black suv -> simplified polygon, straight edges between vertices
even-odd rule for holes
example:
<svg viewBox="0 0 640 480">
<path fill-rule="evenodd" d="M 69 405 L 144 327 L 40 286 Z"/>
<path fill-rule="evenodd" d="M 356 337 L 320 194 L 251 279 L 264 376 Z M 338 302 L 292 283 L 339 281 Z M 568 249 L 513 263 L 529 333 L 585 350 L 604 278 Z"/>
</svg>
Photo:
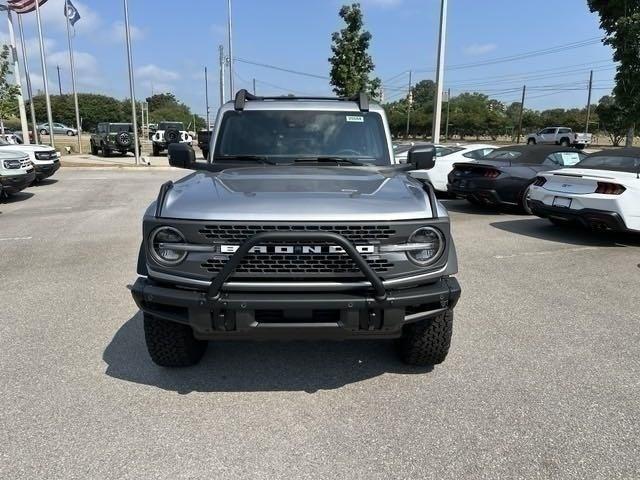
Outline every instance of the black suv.
<svg viewBox="0 0 640 480">
<path fill-rule="evenodd" d="M 108 157 L 112 153 L 117 151 L 124 155 L 128 152 L 135 153 L 134 131 L 132 123 L 114 123 L 104 122 L 98 124 L 96 133 L 92 133 L 90 141 L 92 154 L 97 155 L 100 150 L 103 156 Z"/>
</svg>

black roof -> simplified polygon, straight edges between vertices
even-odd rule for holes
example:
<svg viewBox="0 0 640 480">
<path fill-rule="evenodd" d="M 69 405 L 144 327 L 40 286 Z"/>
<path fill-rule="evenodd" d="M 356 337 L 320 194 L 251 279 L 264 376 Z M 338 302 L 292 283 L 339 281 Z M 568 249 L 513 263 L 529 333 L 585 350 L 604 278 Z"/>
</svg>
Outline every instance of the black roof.
<svg viewBox="0 0 640 480">
<path fill-rule="evenodd" d="M 555 145 L 514 145 L 512 146 L 502 147 L 494 150 L 491 155 L 493 156 L 496 152 L 507 151 L 520 152 L 521 154 L 515 159 L 506 159 L 504 160 L 514 161 L 517 163 L 541 163 L 545 157 L 553 153 L 562 152 L 579 152 L 581 151 L 573 147 L 566 147 Z M 485 160 L 490 160 L 493 158 L 489 158 Z M 498 157 L 496 160 L 500 160 Z"/>
<path fill-rule="evenodd" d="M 591 154 L 590 153 L 589 157 L 603 156 L 610 156 L 627 157 L 640 158 L 640 147 L 628 147 L 626 148 L 618 148 L 602 150 Z"/>
</svg>

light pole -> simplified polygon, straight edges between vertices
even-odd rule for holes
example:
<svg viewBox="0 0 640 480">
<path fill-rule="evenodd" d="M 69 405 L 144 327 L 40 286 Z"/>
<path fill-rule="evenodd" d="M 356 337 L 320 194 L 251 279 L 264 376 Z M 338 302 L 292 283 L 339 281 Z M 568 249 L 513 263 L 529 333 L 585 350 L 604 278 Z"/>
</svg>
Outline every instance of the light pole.
<svg viewBox="0 0 640 480">
<path fill-rule="evenodd" d="M 232 0 L 228 0 L 228 44 L 229 66 L 229 82 L 230 98 L 233 99 L 234 95 L 234 72 L 233 63 L 234 61 L 232 43 Z"/>
<path fill-rule="evenodd" d="M 446 38 L 447 4 L 448 0 L 441 0 L 440 25 L 436 75 L 436 86 L 433 118 L 432 135 L 432 140 L 435 145 L 440 142 L 440 131 L 441 115 L 444 75 L 445 44 Z"/>
<path fill-rule="evenodd" d="M 125 33 L 126 39 L 126 45 L 128 61 L 130 95 L 131 99 L 132 119 L 134 134 L 134 143 L 135 165 L 139 165 L 140 159 L 138 130 L 137 125 L 137 118 L 135 96 L 135 88 L 133 70 L 133 65 L 131 47 L 131 40 L 129 23 L 128 0 L 124 0 Z"/>
</svg>

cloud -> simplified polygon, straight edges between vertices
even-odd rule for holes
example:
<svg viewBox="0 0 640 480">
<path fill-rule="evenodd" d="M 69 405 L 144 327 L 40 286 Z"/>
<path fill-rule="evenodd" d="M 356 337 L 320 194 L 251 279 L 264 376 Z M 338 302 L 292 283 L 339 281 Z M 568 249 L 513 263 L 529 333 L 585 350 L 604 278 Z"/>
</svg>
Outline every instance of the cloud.
<svg viewBox="0 0 640 480">
<path fill-rule="evenodd" d="M 45 4 L 41 6 L 41 18 L 44 31 L 52 26 L 57 30 L 62 31 L 66 31 L 66 22 L 64 14 L 64 10 L 65 0 L 48 0 Z M 80 20 L 75 26 L 76 34 L 93 33 L 100 26 L 101 22 L 100 16 L 86 4 L 79 0 L 74 0 L 73 3 L 81 16 Z M 25 25 L 32 27 L 36 25 L 36 17 L 34 13 L 23 17 Z"/>
<path fill-rule="evenodd" d="M 474 56 L 477 55 L 482 55 L 490 52 L 496 49 L 497 45 L 493 43 L 488 43 L 484 44 L 472 44 L 465 47 L 464 50 L 465 54 Z"/>
<path fill-rule="evenodd" d="M 107 33 L 107 40 L 114 42 L 126 42 L 126 36 L 124 23 L 120 21 L 113 23 L 109 29 Z M 130 34 L 132 40 L 139 40 L 143 39 L 146 35 L 144 30 L 134 25 L 130 25 Z"/>
<path fill-rule="evenodd" d="M 404 0 L 362 0 L 362 3 L 367 4 L 374 6 L 382 7 L 387 8 L 392 7 L 396 7 L 402 4 Z"/>
<path fill-rule="evenodd" d="M 136 78 L 143 90 L 158 92 L 171 92 L 175 90 L 174 82 L 178 81 L 181 77 L 181 75 L 175 71 L 164 69 L 154 64 L 148 64 L 134 70 Z"/>
</svg>

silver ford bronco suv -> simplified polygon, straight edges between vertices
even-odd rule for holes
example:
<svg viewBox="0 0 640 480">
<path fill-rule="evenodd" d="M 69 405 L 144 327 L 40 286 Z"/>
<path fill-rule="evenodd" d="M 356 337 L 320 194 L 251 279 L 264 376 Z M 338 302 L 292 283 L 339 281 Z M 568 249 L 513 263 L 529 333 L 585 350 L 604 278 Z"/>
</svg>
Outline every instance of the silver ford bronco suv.
<svg viewBox="0 0 640 480">
<path fill-rule="evenodd" d="M 461 290 L 454 276 L 458 268 L 447 211 L 436 199 L 432 186 L 408 176 L 408 170 L 434 167 L 434 147 L 427 145 L 412 148 L 406 164 L 396 164 L 384 110 L 363 94 L 347 99 L 307 97 L 257 97 L 241 89 L 233 101 L 221 106 L 206 162 L 196 162 L 193 148 L 179 142 L 168 147 L 170 165 L 196 171 L 178 181 L 165 183 L 143 218 L 143 239 L 138 261 L 138 279 L 130 288 L 135 301 L 143 313 L 146 345 L 154 363 L 169 367 L 194 365 L 201 359 L 210 340 L 355 339 L 396 339 L 401 360 L 411 365 L 433 365 L 444 361 L 450 346 L 454 309 Z"/>
</svg>

